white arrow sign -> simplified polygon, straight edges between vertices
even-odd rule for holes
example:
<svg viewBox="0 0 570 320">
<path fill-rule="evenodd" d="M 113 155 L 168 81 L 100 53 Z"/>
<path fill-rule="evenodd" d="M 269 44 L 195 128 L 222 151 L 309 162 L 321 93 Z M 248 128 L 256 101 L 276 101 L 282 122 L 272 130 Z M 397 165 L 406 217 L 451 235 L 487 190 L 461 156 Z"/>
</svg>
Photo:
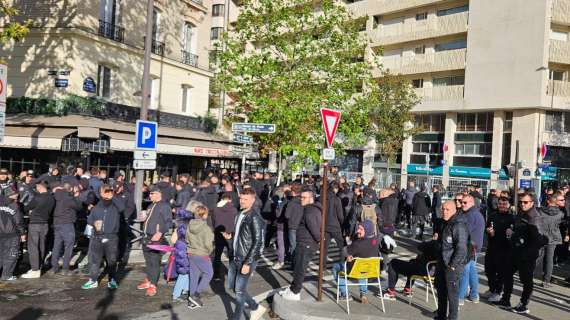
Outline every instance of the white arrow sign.
<svg viewBox="0 0 570 320">
<path fill-rule="evenodd" d="M 155 160 L 157 159 L 157 155 L 156 151 L 136 150 L 134 152 L 134 159 L 137 160 Z"/>
</svg>

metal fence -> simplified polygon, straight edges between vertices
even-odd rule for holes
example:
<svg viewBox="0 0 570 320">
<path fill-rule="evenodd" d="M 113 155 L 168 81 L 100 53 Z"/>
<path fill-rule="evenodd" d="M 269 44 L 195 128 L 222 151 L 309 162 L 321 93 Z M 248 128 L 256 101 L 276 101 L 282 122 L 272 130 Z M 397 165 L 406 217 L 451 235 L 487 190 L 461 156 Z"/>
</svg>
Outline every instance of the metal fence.
<svg viewBox="0 0 570 320">
<path fill-rule="evenodd" d="M 393 183 L 397 184 L 399 186 L 401 182 L 401 174 L 385 172 L 381 172 L 379 173 L 375 173 L 375 175 L 374 176 L 377 182 L 376 184 L 379 189 L 383 188 L 387 188 Z"/>
</svg>

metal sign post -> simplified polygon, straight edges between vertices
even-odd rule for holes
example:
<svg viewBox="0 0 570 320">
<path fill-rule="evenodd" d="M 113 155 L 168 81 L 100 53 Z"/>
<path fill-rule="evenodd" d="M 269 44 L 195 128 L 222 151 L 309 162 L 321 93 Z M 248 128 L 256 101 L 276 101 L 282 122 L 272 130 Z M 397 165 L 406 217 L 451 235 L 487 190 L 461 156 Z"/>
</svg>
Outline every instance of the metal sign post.
<svg viewBox="0 0 570 320">
<path fill-rule="evenodd" d="M 275 124 L 244 123 L 232 123 L 233 140 L 236 142 L 243 143 L 243 149 L 247 148 L 247 145 L 253 143 L 253 138 L 245 134 L 250 132 L 257 133 L 274 133 L 276 129 Z M 242 153 L 242 166 L 241 164 L 242 172 L 242 182 L 245 178 L 246 153 L 245 149 Z"/>
<path fill-rule="evenodd" d="M 325 231 L 327 214 L 328 200 L 328 163 L 324 161 L 323 166 L 323 186 L 320 197 L 322 210 L 322 214 L 320 236 L 319 271 L 317 301 L 322 301 L 323 281 L 325 265 L 325 257 L 324 253 L 325 247 Z"/>
</svg>

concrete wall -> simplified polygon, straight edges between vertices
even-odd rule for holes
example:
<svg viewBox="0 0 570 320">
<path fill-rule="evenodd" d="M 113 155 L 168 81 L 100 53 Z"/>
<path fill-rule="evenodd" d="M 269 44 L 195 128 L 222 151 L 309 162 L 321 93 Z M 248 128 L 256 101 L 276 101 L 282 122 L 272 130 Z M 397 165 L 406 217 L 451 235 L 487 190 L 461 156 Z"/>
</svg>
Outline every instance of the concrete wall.
<svg viewBox="0 0 570 320">
<path fill-rule="evenodd" d="M 472 0 L 470 4 L 465 96 L 466 108 L 473 109 L 523 108 L 545 106 L 545 97 L 547 73 L 545 69 L 548 65 L 548 36 L 550 28 L 550 1 L 490 0 Z"/>
</svg>

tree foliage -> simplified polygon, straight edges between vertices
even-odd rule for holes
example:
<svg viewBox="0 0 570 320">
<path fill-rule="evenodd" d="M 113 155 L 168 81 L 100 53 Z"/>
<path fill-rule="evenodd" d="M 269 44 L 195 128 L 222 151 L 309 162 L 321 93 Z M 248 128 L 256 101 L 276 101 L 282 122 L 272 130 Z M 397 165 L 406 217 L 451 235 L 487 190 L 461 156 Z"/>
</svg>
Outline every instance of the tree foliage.
<svg viewBox="0 0 570 320">
<path fill-rule="evenodd" d="M 250 122 L 276 124 L 277 130 L 275 134 L 260 134 L 255 137 L 264 153 L 274 149 L 285 155 L 296 151 L 301 159 L 309 158 L 318 163 L 320 155 L 319 151 L 324 141 L 319 109 L 326 106 L 343 112 L 338 131 L 343 137 L 342 144 L 335 142 L 335 148 L 340 151 L 348 147 L 362 146 L 368 139 L 373 137 L 386 146 L 382 150 L 391 153 L 407 134 L 403 121 L 408 121 L 410 108 L 415 104 L 415 96 L 405 81 L 394 79 L 383 81 L 381 86 L 372 76 L 372 69 L 381 67 L 368 48 L 368 39 L 361 31 L 367 17 L 354 19 L 340 1 L 330 0 L 313 1 L 307 0 L 245 0 L 234 30 L 224 36 L 222 46 L 224 50 L 219 54 L 219 67 L 216 78 L 235 103 L 230 110 L 230 117 L 246 119 Z"/>
<path fill-rule="evenodd" d="M 0 31 L 0 44 L 5 44 L 11 40 L 20 41 L 27 36 L 29 32 L 29 28 L 33 22 L 29 19 L 24 21 L 23 23 L 15 21 L 10 21 L 15 17 L 19 16 L 19 11 L 15 8 L 11 6 L 4 0 L 0 0 L 0 12 L 4 18 L 4 24 L 2 27 L 2 31 Z"/>
</svg>

